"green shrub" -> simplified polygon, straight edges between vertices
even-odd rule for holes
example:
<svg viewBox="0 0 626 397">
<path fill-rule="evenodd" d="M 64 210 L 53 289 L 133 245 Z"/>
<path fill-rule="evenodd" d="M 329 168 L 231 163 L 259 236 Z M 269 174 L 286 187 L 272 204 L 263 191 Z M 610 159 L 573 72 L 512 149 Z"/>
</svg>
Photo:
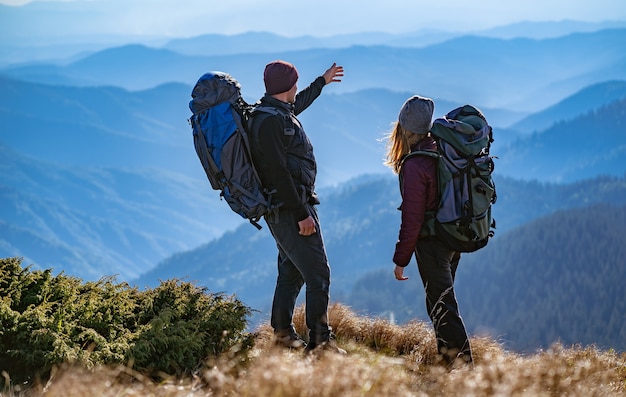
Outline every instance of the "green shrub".
<svg viewBox="0 0 626 397">
<path fill-rule="evenodd" d="M 139 316 L 139 324 L 136 341 L 130 350 L 130 355 L 134 360 L 134 367 L 142 372 L 153 373 L 164 372 L 168 374 L 182 375 L 197 367 L 200 363 L 199 359 L 217 355 L 237 346 L 247 350 L 252 346 L 252 336 L 243 332 L 246 326 L 246 317 L 250 314 L 250 310 L 238 301 L 219 294 L 208 293 L 206 289 L 175 280 L 162 282 L 156 289 L 147 291 L 143 296 L 142 309 Z"/>
<path fill-rule="evenodd" d="M 98 365 L 133 364 L 134 368 L 150 375 L 164 373 L 172 375 L 189 374 L 200 366 L 205 359 L 232 350 L 236 345 L 243 354 L 252 346 L 252 336 L 244 332 L 250 310 L 235 298 L 210 293 L 205 289 L 177 280 L 163 281 L 159 287 L 142 291 L 125 283 L 117 283 L 113 277 L 106 277 L 96 282 L 84 282 L 80 279 L 62 274 L 53 277 L 51 270 L 35 271 L 21 267 L 21 258 L 0 258 L 0 371 L 8 372 L 12 381 L 27 382 L 34 376 L 46 377 L 53 366 L 65 363 L 74 363 L 89 367 Z"/>
</svg>

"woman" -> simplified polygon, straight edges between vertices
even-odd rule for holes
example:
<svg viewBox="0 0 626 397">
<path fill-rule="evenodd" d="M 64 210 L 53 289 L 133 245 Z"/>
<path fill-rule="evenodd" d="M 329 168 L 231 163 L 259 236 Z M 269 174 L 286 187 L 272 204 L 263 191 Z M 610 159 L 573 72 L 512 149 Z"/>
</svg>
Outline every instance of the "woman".
<svg viewBox="0 0 626 397">
<path fill-rule="evenodd" d="M 404 268 L 409 264 L 413 251 L 415 253 L 426 296 L 426 308 L 434 327 L 438 351 L 445 363 L 449 365 L 456 363 L 472 363 L 472 355 L 465 327 L 460 316 L 453 286 L 456 269 L 461 255 L 450 249 L 432 233 L 428 232 L 429 228 L 423 228 L 427 212 L 431 213 L 438 208 L 437 159 L 426 155 L 405 156 L 414 151 L 437 151 L 437 144 L 429 134 L 435 102 L 430 99 L 414 95 L 404 103 L 400 111 L 398 119 L 388 139 L 386 165 L 390 166 L 395 173 L 400 175 L 400 182 L 402 201 L 401 208 L 401 225 L 393 259 L 395 266 L 394 274 L 397 280 L 405 281 Z"/>
</svg>

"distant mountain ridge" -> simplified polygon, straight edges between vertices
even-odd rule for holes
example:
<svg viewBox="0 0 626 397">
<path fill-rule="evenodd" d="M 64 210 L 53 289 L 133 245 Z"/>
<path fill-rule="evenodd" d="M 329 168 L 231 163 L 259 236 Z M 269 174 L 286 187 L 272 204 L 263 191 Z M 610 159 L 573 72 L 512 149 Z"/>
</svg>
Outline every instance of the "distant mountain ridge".
<svg viewBox="0 0 626 397">
<path fill-rule="evenodd" d="M 550 127 L 556 122 L 564 122 L 569 121 L 583 114 L 597 109 L 607 105 L 614 101 L 622 99 L 626 97 L 626 81 L 608 81 L 587 87 L 558 103 L 540 112 L 531 115 L 515 123 L 509 128 L 525 133 L 540 132 Z M 595 107 L 589 107 L 592 103 Z"/>
<path fill-rule="evenodd" d="M 626 55 L 621 51 L 626 37 L 626 29 L 614 29 L 541 40 L 520 39 L 506 40 L 472 36 L 460 37 L 422 48 L 414 48 L 383 46 L 357 46 L 333 49 L 315 49 L 257 54 L 245 54 L 214 56 L 187 56 L 164 50 L 133 45 L 109 49 L 64 66 L 55 65 L 17 66 L 5 68 L 0 72 L 15 78 L 55 84 L 59 81 L 79 85 L 114 85 L 133 90 L 151 88 L 166 82 L 178 82 L 190 85 L 208 70 L 226 70 L 240 81 L 247 95 L 258 99 L 264 91 L 261 72 L 266 63 L 277 58 L 284 58 L 296 64 L 304 81 L 311 80 L 325 70 L 333 60 L 345 65 L 347 73 L 343 83 L 332 88 L 334 92 L 342 93 L 384 86 L 391 90 L 420 92 L 425 95 L 480 104 L 487 107 L 517 108 L 524 111 L 537 111 L 555 103 L 588 85 L 613 79 L 626 80 Z M 555 78 L 553 68 L 559 68 L 559 76 Z M 472 63 L 463 62 L 464 59 L 474 59 Z M 451 61 L 450 54 L 456 54 Z"/>
<path fill-rule="evenodd" d="M 144 36 L 139 33 L 122 35 L 97 35 L 79 34 L 71 30 L 73 23 L 66 24 L 65 28 L 54 32 L 42 31 L 43 21 L 55 20 L 62 24 L 65 18 L 73 18 L 81 12 L 88 12 L 90 5 L 78 4 L 71 2 L 56 3 L 52 6 L 45 2 L 31 2 L 20 7 L 0 5 L 0 68 L 5 65 L 53 60 L 60 63 L 65 63 L 83 54 L 130 43 L 142 44 L 157 48 L 163 48 L 189 55 L 225 55 L 249 53 L 270 53 L 302 50 L 314 48 L 343 48 L 356 45 L 384 45 L 400 47 L 422 47 L 464 35 L 472 35 L 504 39 L 515 38 L 528 38 L 541 39 L 558 37 L 577 32 L 591 32 L 605 29 L 626 28 L 626 21 L 585 22 L 568 20 L 535 22 L 522 22 L 500 26 L 485 30 L 463 30 L 456 26 L 444 27 L 440 30 L 432 29 L 423 29 L 413 32 L 393 34 L 373 31 L 329 36 L 309 36 L 287 37 L 261 31 L 250 31 L 233 35 L 211 34 L 180 38 Z M 91 11 L 93 24 L 98 20 L 97 16 L 105 13 Z"/>
<path fill-rule="evenodd" d="M 167 84 L 152 90 L 132 92 L 113 87 L 63 87 L 21 82 L 0 77 L 0 87 L 5 94 L 0 99 L 0 117 L 5 131 L 0 140 L 14 149 L 43 160 L 68 165 L 118 167 L 155 167 L 183 173 L 204 182 L 205 177 L 193 148 L 190 128 L 187 122 L 191 87 L 179 84 Z M 519 118 L 518 114 L 502 109 L 481 108 L 494 128 L 493 154 L 500 157 L 496 164 L 503 175 L 529 179 L 569 181 L 601 174 L 621 175 L 624 171 L 620 164 L 624 160 L 622 148 L 625 143 L 623 101 L 608 102 L 615 98 L 626 98 L 626 82 L 611 81 L 587 88 L 552 108 L 527 119 L 524 132 L 499 128 L 497 123 Z M 319 163 L 318 183 L 322 186 L 348 179 L 360 174 L 388 172 L 383 165 L 385 136 L 389 131 L 401 105 L 412 93 L 373 89 L 344 94 L 325 93 L 300 117 L 314 145 Z M 439 117 L 460 104 L 435 98 L 435 116 Z M 558 123 L 545 130 L 541 135 L 530 135 L 533 130 L 544 129 L 550 116 Z M 593 136 L 602 138 L 585 143 L 594 128 Z M 563 162 L 572 152 L 572 146 L 577 148 L 574 156 Z M 576 168 L 585 163 L 582 175 Z M 597 144 L 592 152 L 588 150 L 590 144 Z M 562 141 L 571 143 L 566 151 Z M 610 142 L 610 152 L 603 142 Z"/>
<path fill-rule="evenodd" d="M 186 121 L 190 113 L 186 106 L 190 97 L 190 87 L 177 84 L 167 84 L 152 90 L 131 93 L 118 87 L 75 87 L 43 85 L 7 79 L 0 76 L 0 84 L 3 94 L 0 98 L 0 115 L 3 126 L 1 141 L 26 154 L 61 164 L 115 166 L 167 167 L 173 170 L 187 170 L 192 162 L 191 132 Z"/>
<path fill-rule="evenodd" d="M 110 168 L 94 166 L 63 166 L 24 156 L 0 144 L 0 257 L 22 256 L 28 264 L 45 264 L 58 272 L 63 271 L 88 280 L 98 279 L 105 275 L 117 275 L 123 280 L 133 279 L 153 267 L 155 263 L 175 252 L 192 248 L 222 233 L 222 228 L 236 226 L 239 221 L 235 214 L 223 211 L 216 196 L 206 194 L 209 188 L 191 177 L 165 170 L 132 168 Z"/>
<path fill-rule="evenodd" d="M 524 22 L 492 28 L 487 30 L 469 31 L 464 32 L 426 29 L 415 32 L 400 34 L 393 34 L 382 32 L 368 32 L 351 34 L 335 35 L 328 37 L 301 36 L 297 37 L 286 37 L 266 32 L 249 32 L 231 35 L 209 34 L 188 38 L 172 39 L 160 48 L 167 49 L 187 55 L 226 55 L 252 53 L 268 53 L 304 50 L 314 48 L 344 48 L 352 46 L 372 46 L 379 45 L 397 47 L 408 47 L 419 48 L 443 42 L 456 37 L 468 35 L 501 39 L 522 38 L 543 39 L 560 37 L 575 33 L 587 33 L 601 30 L 626 28 L 626 21 L 609 21 L 594 23 L 564 20 L 556 22 Z"/>
<path fill-rule="evenodd" d="M 46 263 L 57 271 L 65 270 L 80 278 L 97 279 L 106 274 L 118 274 L 121 279 L 131 279 L 146 271 L 163 258 L 182 249 L 188 249 L 221 235 L 224 229 L 235 227 L 243 219 L 221 207 L 217 192 L 212 191 L 195 153 L 190 128 L 186 121 L 189 111 L 185 108 L 191 88 L 177 84 L 166 84 L 152 90 L 131 93 L 118 87 L 81 87 L 49 86 L 0 78 L 0 117 L 3 127 L 0 137 L 0 193 L 1 211 L 0 256 L 24 256 L 29 263 Z"/>
<path fill-rule="evenodd" d="M 568 121 L 560 121 L 541 132 L 536 132 L 529 136 L 521 136 L 500 152 L 501 158 L 499 165 L 505 174 L 514 174 L 521 178 L 538 179 L 556 182 L 571 181 L 583 178 L 588 178 L 598 175 L 598 166 L 602 168 L 601 174 L 622 176 L 626 171 L 626 95 L 620 99 L 609 103 L 595 110 L 591 110 Z M 609 83 L 607 87 L 612 91 L 613 84 Z"/>
<path fill-rule="evenodd" d="M 626 21 L 583 22 L 574 20 L 561 20 L 559 21 L 545 21 L 521 22 L 492 28 L 484 31 L 476 32 L 477 35 L 501 38 L 530 38 L 539 39 L 559 37 L 575 33 L 591 32 L 608 29 L 620 29 L 626 27 Z"/>
<path fill-rule="evenodd" d="M 0 242 L 0 255 L 24 256 L 36 263 L 44 260 L 58 269 L 72 270 L 77 276 L 91 278 L 96 273 L 119 273 L 124 279 L 137 277 L 174 253 L 209 242 L 243 222 L 210 188 L 193 148 L 190 128 L 186 121 L 191 88 L 180 84 L 169 84 L 145 91 L 131 92 L 115 87 L 70 87 L 41 85 L 0 78 L 0 120 L 4 128 L 0 140 L 2 148 L 0 181 L 3 237 Z M 492 153 L 497 156 L 496 169 L 499 174 L 525 179 L 570 181 L 602 174 L 624 175 L 624 102 L 616 101 L 599 108 L 591 101 L 585 108 L 584 101 L 576 101 L 572 112 L 564 105 L 563 114 L 583 113 L 570 121 L 557 124 L 536 136 L 530 135 L 516 141 L 517 133 L 496 128 Z M 412 93 L 373 89 L 351 93 L 323 95 L 300 117 L 315 147 L 319 165 L 319 187 L 325 190 L 363 174 L 390 174 L 383 165 L 384 139 L 402 103 Z M 612 98 L 616 81 L 593 87 L 594 98 Z M 517 117 L 511 111 L 483 108 L 489 119 Z M 458 104 L 435 98 L 435 111 L 439 116 Z M 611 150 L 607 150 L 606 141 L 612 144 Z"/>
</svg>

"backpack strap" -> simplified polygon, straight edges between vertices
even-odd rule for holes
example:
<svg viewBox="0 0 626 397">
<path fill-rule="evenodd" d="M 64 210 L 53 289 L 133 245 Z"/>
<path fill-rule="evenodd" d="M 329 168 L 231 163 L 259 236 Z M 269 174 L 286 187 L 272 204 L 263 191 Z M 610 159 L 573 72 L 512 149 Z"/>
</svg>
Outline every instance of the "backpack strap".
<svg viewBox="0 0 626 397">
<path fill-rule="evenodd" d="M 248 127 L 252 128 L 252 124 L 256 119 L 262 120 L 266 118 L 267 116 L 272 115 L 277 116 L 285 122 L 291 118 L 288 112 L 279 109 L 275 107 L 258 105 L 254 105 L 250 111 L 250 124 Z M 261 113 L 265 114 L 265 117 L 259 114 Z M 260 122 L 255 123 L 261 123 Z"/>
<path fill-rule="evenodd" d="M 403 167 L 405 162 L 409 159 L 413 157 L 420 156 L 424 156 L 434 158 L 438 160 L 441 156 L 437 151 L 423 150 L 416 150 L 418 151 L 413 151 L 403 156 L 400 163 L 399 184 L 401 192 L 403 191 Z"/>
<path fill-rule="evenodd" d="M 294 123 L 289 113 L 288 112 L 275 107 L 268 106 L 264 106 L 257 104 L 250 110 L 250 117 L 248 117 L 248 129 L 251 133 L 255 144 L 259 145 L 258 128 L 264 120 L 268 117 L 273 115 L 278 117 L 282 122 L 284 132 L 283 135 L 283 146 L 288 147 L 295 133 Z"/>
<path fill-rule="evenodd" d="M 409 159 L 417 156 L 421 156 L 433 158 L 439 161 L 441 155 L 437 151 L 423 150 L 418 150 L 406 154 L 401 160 L 399 176 L 399 183 L 401 195 L 403 191 L 403 167 L 405 162 Z M 437 210 L 433 210 L 431 211 L 426 211 L 419 237 L 422 238 L 435 236 L 435 223 Z M 441 201 L 441 196 L 438 185 L 438 200 Z M 439 175 L 439 166 L 437 166 L 437 172 Z"/>
<path fill-rule="evenodd" d="M 251 115 L 255 115 L 258 113 L 265 113 L 280 116 L 284 118 L 288 116 L 287 112 L 282 111 L 275 107 L 267 106 L 263 106 L 259 104 L 256 105 L 251 108 Z"/>
</svg>

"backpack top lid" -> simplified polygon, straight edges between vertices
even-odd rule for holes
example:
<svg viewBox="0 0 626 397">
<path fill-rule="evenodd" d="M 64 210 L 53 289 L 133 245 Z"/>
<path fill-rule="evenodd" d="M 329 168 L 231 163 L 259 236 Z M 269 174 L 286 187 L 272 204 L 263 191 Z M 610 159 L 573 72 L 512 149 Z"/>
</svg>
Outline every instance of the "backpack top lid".
<svg viewBox="0 0 626 397">
<path fill-rule="evenodd" d="M 193 114 L 198 114 L 205 110 L 210 108 L 220 103 L 227 102 L 234 104 L 238 102 L 241 98 L 241 86 L 237 80 L 227 73 L 216 71 L 206 73 L 200 77 L 193 89 L 191 95 L 193 99 L 189 102 L 189 107 Z"/>
<path fill-rule="evenodd" d="M 451 111 L 443 117 L 435 120 L 431 129 L 432 135 L 445 141 L 454 147 L 455 150 L 467 156 L 477 156 L 492 142 L 492 136 L 491 129 L 481 111 L 471 105 L 465 105 Z"/>
</svg>

